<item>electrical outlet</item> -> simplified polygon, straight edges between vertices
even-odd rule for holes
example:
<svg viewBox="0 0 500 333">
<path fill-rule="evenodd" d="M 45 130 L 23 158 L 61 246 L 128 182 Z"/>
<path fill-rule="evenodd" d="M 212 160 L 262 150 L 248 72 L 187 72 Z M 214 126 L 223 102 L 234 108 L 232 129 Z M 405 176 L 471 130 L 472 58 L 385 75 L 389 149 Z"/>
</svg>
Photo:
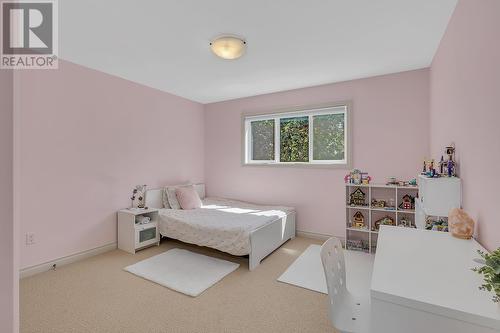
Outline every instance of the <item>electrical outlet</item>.
<svg viewBox="0 0 500 333">
<path fill-rule="evenodd" d="M 26 245 L 31 245 L 35 244 L 35 237 L 34 233 L 26 233 Z"/>
</svg>

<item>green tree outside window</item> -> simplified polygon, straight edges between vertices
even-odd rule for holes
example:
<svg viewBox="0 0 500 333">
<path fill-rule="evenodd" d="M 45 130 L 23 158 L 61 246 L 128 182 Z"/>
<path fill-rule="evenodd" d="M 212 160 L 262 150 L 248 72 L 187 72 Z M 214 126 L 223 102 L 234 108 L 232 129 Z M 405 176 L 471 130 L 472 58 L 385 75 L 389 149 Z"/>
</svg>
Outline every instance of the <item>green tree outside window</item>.
<svg viewBox="0 0 500 333">
<path fill-rule="evenodd" d="M 280 118 L 280 162 L 309 162 L 309 118 L 307 116 L 303 117 Z"/>
</svg>

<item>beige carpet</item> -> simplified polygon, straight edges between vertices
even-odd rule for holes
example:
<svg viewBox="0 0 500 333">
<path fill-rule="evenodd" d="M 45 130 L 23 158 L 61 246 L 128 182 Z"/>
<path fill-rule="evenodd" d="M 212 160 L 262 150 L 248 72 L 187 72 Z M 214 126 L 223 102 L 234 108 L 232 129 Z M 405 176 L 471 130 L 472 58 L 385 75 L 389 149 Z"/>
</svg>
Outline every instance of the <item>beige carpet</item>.
<svg viewBox="0 0 500 333">
<path fill-rule="evenodd" d="M 117 250 L 21 280 L 20 287 L 21 333 L 36 332 L 65 333 L 80 332 L 132 333 L 168 332 L 334 332 L 329 323 L 327 313 L 327 295 L 275 281 L 299 255 L 311 244 L 320 244 L 320 241 L 303 238 L 297 238 L 286 243 L 271 255 L 253 272 L 248 271 L 248 260 L 228 255 L 214 250 L 192 246 L 172 240 L 164 240 L 160 246 L 147 249 L 133 255 Z M 181 294 L 123 271 L 123 267 L 175 247 L 240 263 L 241 267 L 196 298 Z"/>
</svg>

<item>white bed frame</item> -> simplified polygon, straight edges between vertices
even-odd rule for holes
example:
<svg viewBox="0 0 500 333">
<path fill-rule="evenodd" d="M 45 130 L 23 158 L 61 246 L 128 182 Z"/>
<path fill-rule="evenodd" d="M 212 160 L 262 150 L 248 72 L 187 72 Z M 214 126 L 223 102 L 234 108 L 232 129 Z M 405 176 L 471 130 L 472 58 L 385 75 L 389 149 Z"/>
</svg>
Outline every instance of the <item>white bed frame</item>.
<svg viewBox="0 0 500 333">
<path fill-rule="evenodd" d="M 295 238 L 296 232 L 296 227 L 295 223 L 296 215 L 294 212 L 254 230 L 250 234 L 250 245 L 251 249 L 249 255 L 249 270 L 253 270 L 259 265 L 261 261 L 288 240 Z M 151 208 L 163 209 L 163 188 L 158 189 L 151 189 L 146 192 L 146 205 Z M 194 184 L 203 199 L 205 195 L 205 188 L 204 184 Z M 169 237 L 169 235 L 163 235 L 161 236 Z"/>
</svg>

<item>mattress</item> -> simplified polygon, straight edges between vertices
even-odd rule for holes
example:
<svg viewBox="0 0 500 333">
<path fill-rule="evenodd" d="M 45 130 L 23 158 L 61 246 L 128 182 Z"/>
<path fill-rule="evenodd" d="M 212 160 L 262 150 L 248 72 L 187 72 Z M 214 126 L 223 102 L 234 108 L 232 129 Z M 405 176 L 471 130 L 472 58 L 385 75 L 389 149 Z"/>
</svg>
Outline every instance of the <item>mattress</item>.
<svg viewBox="0 0 500 333">
<path fill-rule="evenodd" d="M 240 201 L 220 198 L 207 198 L 202 201 L 202 208 L 190 210 L 172 209 L 162 209 L 159 213 L 159 230 L 162 235 L 189 243 L 212 248 L 235 255 L 246 255 L 250 253 L 250 233 L 254 230 L 280 219 L 294 212 L 294 208 L 281 206 L 269 206 L 257 205 Z"/>
</svg>

